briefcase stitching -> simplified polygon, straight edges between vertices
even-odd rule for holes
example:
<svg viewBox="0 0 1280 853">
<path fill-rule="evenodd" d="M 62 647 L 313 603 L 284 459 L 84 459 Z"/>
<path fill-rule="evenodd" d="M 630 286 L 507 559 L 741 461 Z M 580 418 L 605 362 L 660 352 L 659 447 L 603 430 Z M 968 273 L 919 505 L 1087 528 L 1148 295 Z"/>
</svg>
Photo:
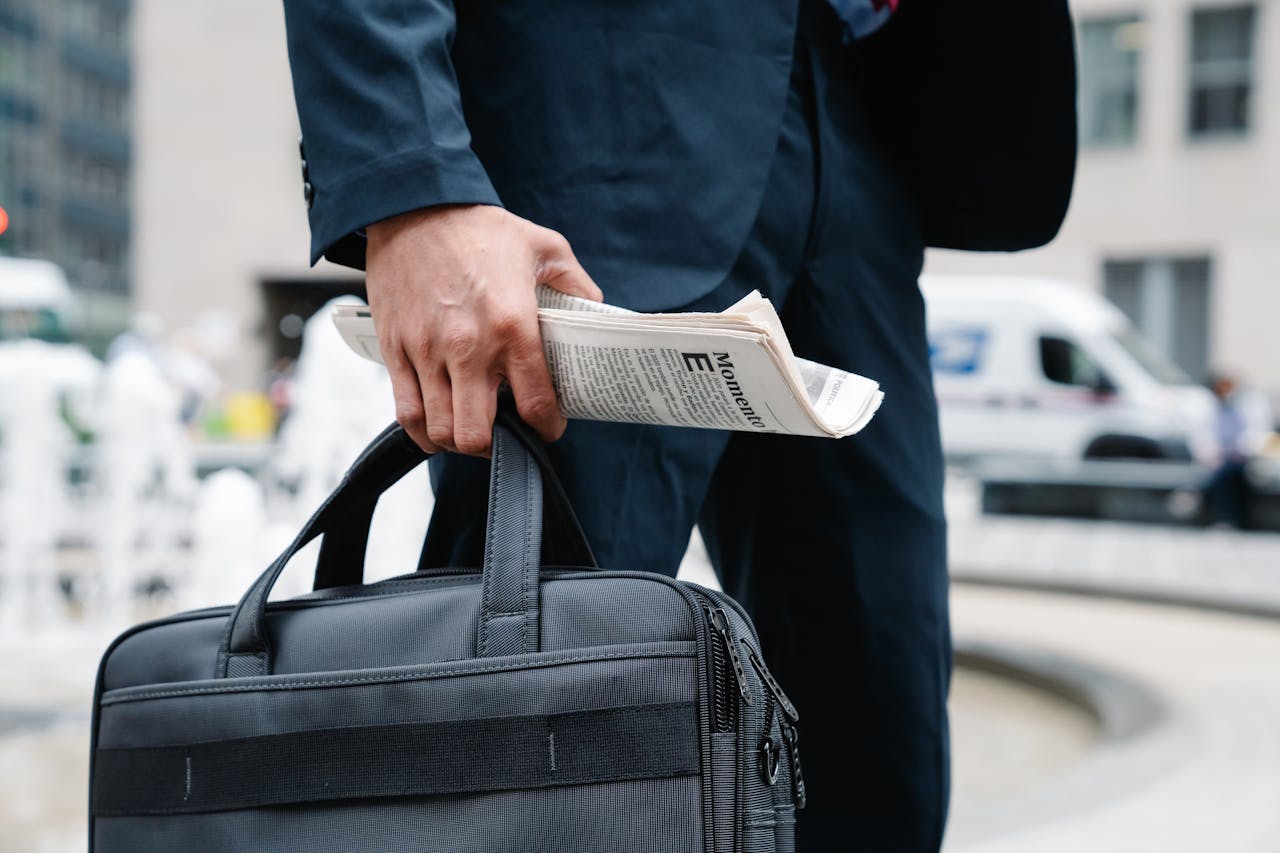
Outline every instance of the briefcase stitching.
<svg viewBox="0 0 1280 853">
<path fill-rule="evenodd" d="M 572 664 L 612 660 L 682 658 L 696 657 L 695 641 L 667 641 L 648 645 L 659 647 L 649 650 L 639 647 L 629 647 L 612 652 L 563 656 L 560 652 L 537 653 L 499 662 L 455 667 L 424 672 L 416 667 L 411 672 L 388 672 L 350 677 L 320 678 L 303 681 L 279 681 L 297 677 L 293 675 L 267 676 L 250 684 L 226 683 L 226 679 L 211 680 L 206 686 L 180 689 L 156 690 L 144 687 L 126 687 L 108 691 L 101 696 L 100 705 L 106 705 L 173 697 L 229 693 L 260 692 L 434 680 L 438 678 L 527 669 L 537 669 Z M 684 647 L 678 651 L 673 646 Z"/>
</svg>

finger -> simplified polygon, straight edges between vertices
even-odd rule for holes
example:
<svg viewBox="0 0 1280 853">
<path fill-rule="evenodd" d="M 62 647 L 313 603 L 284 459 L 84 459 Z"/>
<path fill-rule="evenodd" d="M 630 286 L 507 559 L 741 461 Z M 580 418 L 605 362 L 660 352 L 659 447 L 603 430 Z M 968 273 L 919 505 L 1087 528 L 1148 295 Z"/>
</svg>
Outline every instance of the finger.
<svg viewBox="0 0 1280 853">
<path fill-rule="evenodd" d="M 388 345 L 383 348 L 383 356 L 392 382 L 396 420 L 417 445 L 429 453 L 440 452 L 440 445 L 430 440 L 426 424 L 424 400 L 417 373 L 402 349 Z"/>
<path fill-rule="evenodd" d="M 442 365 L 437 364 L 419 369 L 418 374 L 426 415 L 426 427 L 428 439 L 437 446 L 452 451 L 457 451 L 453 438 L 453 415 L 452 392 L 447 372 Z"/>
<path fill-rule="evenodd" d="M 497 376 L 488 376 L 473 365 L 450 366 L 454 420 L 453 439 L 457 452 L 477 456 L 487 456 L 490 452 L 493 423 L 496 412 L 496 396 L 498 381 Z"/>
<path fill-rule="evenodd" d="M 564 433 L 567 422 L 559 407 L 535 320 L 531 330 L 526 330 L 508 346 L 504 367 L 504 374 L 512 390 L 520 417 L 537 432 L 544 441 L 555 441 Z"/>
<path fill-rule="evenodd" d="M 551 229 L 538 227 L 534 242 L 538 255 L 537 281 L 565 293 L 598 302 L 603 300 L 603 294 L 576 258 L 566 238 Z"/>
</svg>

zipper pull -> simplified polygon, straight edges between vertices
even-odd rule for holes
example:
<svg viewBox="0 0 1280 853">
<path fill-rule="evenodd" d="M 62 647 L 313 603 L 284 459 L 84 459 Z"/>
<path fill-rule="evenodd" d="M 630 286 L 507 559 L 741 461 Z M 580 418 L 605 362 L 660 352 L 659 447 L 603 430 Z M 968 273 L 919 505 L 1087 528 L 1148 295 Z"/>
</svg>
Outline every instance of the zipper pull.
<svg viewBox="0 0 1280 853">
<path fill-rule="evenodd" d="M 784 741 L 787 747 L 791 766 L 791 776 L 793 799 L 797 810 L 804 810 L 807 800 L 807 794 L 800 763 L 800 759 L 798 747 L 798 731 L 795 726 L 783 721 L 781 726 Z"/>
<path fill-rule="evenodd" d="M 711 625 L 713 629 L 723 642 L 731 664 L 733 677 L 740 696 L 747 705 L 753 705 L 753 699 L 748 688 L 742 661 L 731 634 L 727 616 L 722 608 L 708 608 L 707 609 Z"/>
<path fill-rule="evenodd" d="M 780 745 L 775 742 L 772 737 L 765 737 L 760 748 L 761 772 L 766 785 L 771 786 L 775 784 L 777 778 L 780 763 L 781 749 Z"/>
<path fill-rule="evenodd" d="M 756 654 L 754 650 L 749 648 L 749 658 L 764 684 L 778 702 L 787 717 L 795 724 L 799 719 L 798 711 L 763 662 Z"/>
</svg>

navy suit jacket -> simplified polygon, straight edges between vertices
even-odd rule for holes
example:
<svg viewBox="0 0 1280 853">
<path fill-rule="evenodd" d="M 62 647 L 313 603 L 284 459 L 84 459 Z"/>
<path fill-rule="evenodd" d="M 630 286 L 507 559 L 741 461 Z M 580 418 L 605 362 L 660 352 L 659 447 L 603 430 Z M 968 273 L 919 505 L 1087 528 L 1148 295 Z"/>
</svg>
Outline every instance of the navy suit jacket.
<svg viewBox="0 0 1280 853">
<path fill-rule="evenodd" d="M 719 284 L 743 246 L 763 193 L 787 97 L 798 0 L 405 0 L 285 0 L 289 55 L 302 130 L 313 255 L 362 268 L 365 226 L 399 213 L 440 203 L 494 203 L 566 235 L 583 265 L 613 302 L 644 311 L 696 300 Z M 1074 53 L 1066 0 L 905 0 L 891 23 L 859 46 L 873 128 L 893 151 L 918 197 L 927 241 L 933 245 L 977 249 L 1019 249 L 1041 244 L 1056 234 L 1069 198 L 1076 152 Z"/>
</svg>

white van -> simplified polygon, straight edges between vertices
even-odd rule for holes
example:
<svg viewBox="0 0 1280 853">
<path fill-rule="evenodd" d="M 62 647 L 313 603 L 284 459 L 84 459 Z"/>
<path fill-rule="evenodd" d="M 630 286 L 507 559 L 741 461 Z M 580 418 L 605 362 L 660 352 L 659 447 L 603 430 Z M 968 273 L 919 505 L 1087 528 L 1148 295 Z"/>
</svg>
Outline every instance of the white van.
<svg viewBox="0 0 1280 853">
<path fill-rule="evenodd" d="M 77 304 L 62 269 L 49 261 L 7 257 L 0 257 L 0 341 L 35 339 L 56 343 L 66 342 L 77 317 Z"/>
<path fill-rule="evenodd" d="M 1213 395 L 1151 349 L 1114 305 L 1087 288 L 1049 279 L 929 275 L 920 280 L 927 308 L 930 354 L 939 404 L 943 445 L 949 460 L 960 463 L 1012 457 L 1054 463 L 1094 459 L 1155 459 L 1204 462 L 1213 455 Z"/>
</svg>

